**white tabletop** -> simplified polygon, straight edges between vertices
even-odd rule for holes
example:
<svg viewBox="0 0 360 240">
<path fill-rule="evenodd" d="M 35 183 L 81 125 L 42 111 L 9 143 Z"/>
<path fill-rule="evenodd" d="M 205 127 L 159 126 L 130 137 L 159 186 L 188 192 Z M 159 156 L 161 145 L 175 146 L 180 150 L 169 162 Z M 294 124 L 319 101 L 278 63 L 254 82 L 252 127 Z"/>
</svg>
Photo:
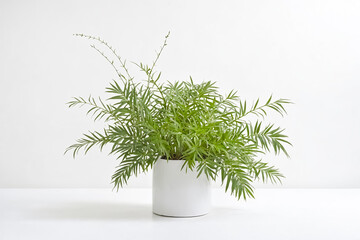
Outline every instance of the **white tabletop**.
<svg viewBox="0 0 360 240">
<path fill-rule="evenodd" d="M 256 200 L 237 201 L 222 189 L 213 189 L 213 208 L 209 214 L 201 217 L 189 218 L 175 218 L 163 217 L 152 214 L 151 203 L 151 189 L 122 189 L 117 193 L 107 189 L 0 189 L 0 240 L 45 239 L 49 240 L 94 239 L 229 239 L 256 239 L 267 240 L 272 239 L 283 240 L 302 239 L 307 240 L 311 239 L 342 240 L 360 239 L 360 189 L 256 189 Z"/>
</svg>

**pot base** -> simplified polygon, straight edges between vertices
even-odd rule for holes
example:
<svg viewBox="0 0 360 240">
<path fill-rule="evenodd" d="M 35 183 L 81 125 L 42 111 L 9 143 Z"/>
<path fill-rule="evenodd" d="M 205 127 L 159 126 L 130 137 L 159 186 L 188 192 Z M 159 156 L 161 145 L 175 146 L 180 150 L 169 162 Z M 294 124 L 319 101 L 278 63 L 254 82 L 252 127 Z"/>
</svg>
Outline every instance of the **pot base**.
<svg viewBox="0 0 360 240">
<path fill-rule="evenodd" d="M 172 218 L 193 218 L 200 217 L 204 216 L 208 214 L 208 212 L 200 215 L 193 215 L 189 216 L 191 215 L 182 216 L 176 215 L 177 216 L 168 215 L 164 215 L 153 212 L 153 214 L 158 216 Z"/>
</svg>

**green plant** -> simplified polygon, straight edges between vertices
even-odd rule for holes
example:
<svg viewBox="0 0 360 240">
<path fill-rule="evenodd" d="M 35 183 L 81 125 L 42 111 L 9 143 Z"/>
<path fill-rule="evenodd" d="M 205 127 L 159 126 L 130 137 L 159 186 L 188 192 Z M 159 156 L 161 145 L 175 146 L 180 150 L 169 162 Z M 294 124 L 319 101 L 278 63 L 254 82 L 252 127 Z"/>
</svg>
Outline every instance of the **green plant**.
<svg viewBox="0 0 360 240">
<path fill-rule="evenodd" d="M 220 94 L 214 82 L 204 82 L 197 84 L 191 78 L 187 81 L 167 82 L 160 82 L 161 73 L 155 71 L 156 64 L 164 48 L 167 44 L 169 33 L 151 65 L 133 63 L 146 75 L 146 81 L 136 82 L 127 68 L 126 63 L 107 42 L 99 38 L 82 34 L 75 34 L 95 41 L 107 49 L 112 55 L 113 59 L 103 52 L 95 45 L 90 45 L 105 58 L 115 70 L 118 79 L 113 81 L 105 91 L 110 95 L 106 102 L 92 97 L 87 98 L 77 97 L 68 103 L 69 107 L 86 105 L 95 120 L 105 120 L 106 126 L 102 131 L 89 132 L 65 150 L 72 150 L 74 157 L 82 148 L 86 153 L 94 146 L 99 146 L 101 151 L 106 144 L 111 146 L 110 154 L 115 154 L 121 161 L 111 179 L 116 189 L 126 184 L 130 176 L 148 171 L 159 158 L 186 160 L 183 167 L 196 171 L 200 174 L 204 174 L 210 179 L 215 180 L 219 177 L 225 186 L 225 191 L 229 190 L 238 198 L 254 197 L 251 183 L 256 180 L 279 182 L 283 176 L 278 170 L 259 159 L 260 155 L 272 150 L 277 154 L 282 153 L 289 156 L 283 144 L 291 145 L 282 129 L 271 124 L 266 125 L 260 120 L 253 122 L 246 118 L 251 114 L 264 119 L 268 110 L 274 110 L 282 115 L 286 113 L 284 105 L 291 102 L 286 99 L 273 100 L 271 96 L 265 103 L 260 105 L 259 98 L 250 108 L 246 101 L 241 101 L 235 90 L 224 96 Z"/>
</svg>

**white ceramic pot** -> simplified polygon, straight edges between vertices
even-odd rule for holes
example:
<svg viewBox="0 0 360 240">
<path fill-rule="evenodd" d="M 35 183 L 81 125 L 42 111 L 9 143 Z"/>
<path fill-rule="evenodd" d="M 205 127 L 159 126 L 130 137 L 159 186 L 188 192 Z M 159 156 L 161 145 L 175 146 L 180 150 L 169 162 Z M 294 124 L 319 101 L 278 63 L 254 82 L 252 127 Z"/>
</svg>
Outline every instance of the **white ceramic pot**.
<svg viewBox="0 0 360 240">
<path fill-rule="evenodd" d="M 196 170 L 192 171 L 189 168 L 186 173 L 185 167 L 181 170 L 182 165 L 184 164 L 184 160 L 170 160 L 158 159 L 153 168 L 153 212 L 158 215 L 174 217 L 192 217 L 204 215 L 208 213 L 210 208 L 211 192 L 210 182 L 203 173 L 198 179 Z"/>
</svg>

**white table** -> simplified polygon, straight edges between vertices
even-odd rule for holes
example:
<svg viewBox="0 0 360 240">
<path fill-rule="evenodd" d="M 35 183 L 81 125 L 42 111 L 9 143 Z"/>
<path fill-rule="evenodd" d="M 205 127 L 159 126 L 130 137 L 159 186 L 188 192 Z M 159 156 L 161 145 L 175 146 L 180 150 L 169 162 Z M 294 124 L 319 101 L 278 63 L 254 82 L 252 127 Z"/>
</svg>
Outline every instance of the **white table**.
<svg viewBox="0 0 360 240">
<path fill-rule="evenodd" d="M 122 189 L 117 193 L 107 189 L 0 189 L 0 240 L 44 239 L 48 240 L 95 239 L 103 240 L 118 239 L 223 239 L 259 239 L 263 240 L 274 239 L 282 239 L 286 240 L 301 239 L 307 240 L 311 239 L 344 240 L 360 239 L 360 189 L 257 189 L 255 193 L 256 199 L 238 202 L 222 189 L 213 189 L 213 209 L 208 215 L 192 218 L 174 218 L 162 217 L 152 214 L 151 205 L 151 189 Z"/>
</svg>

